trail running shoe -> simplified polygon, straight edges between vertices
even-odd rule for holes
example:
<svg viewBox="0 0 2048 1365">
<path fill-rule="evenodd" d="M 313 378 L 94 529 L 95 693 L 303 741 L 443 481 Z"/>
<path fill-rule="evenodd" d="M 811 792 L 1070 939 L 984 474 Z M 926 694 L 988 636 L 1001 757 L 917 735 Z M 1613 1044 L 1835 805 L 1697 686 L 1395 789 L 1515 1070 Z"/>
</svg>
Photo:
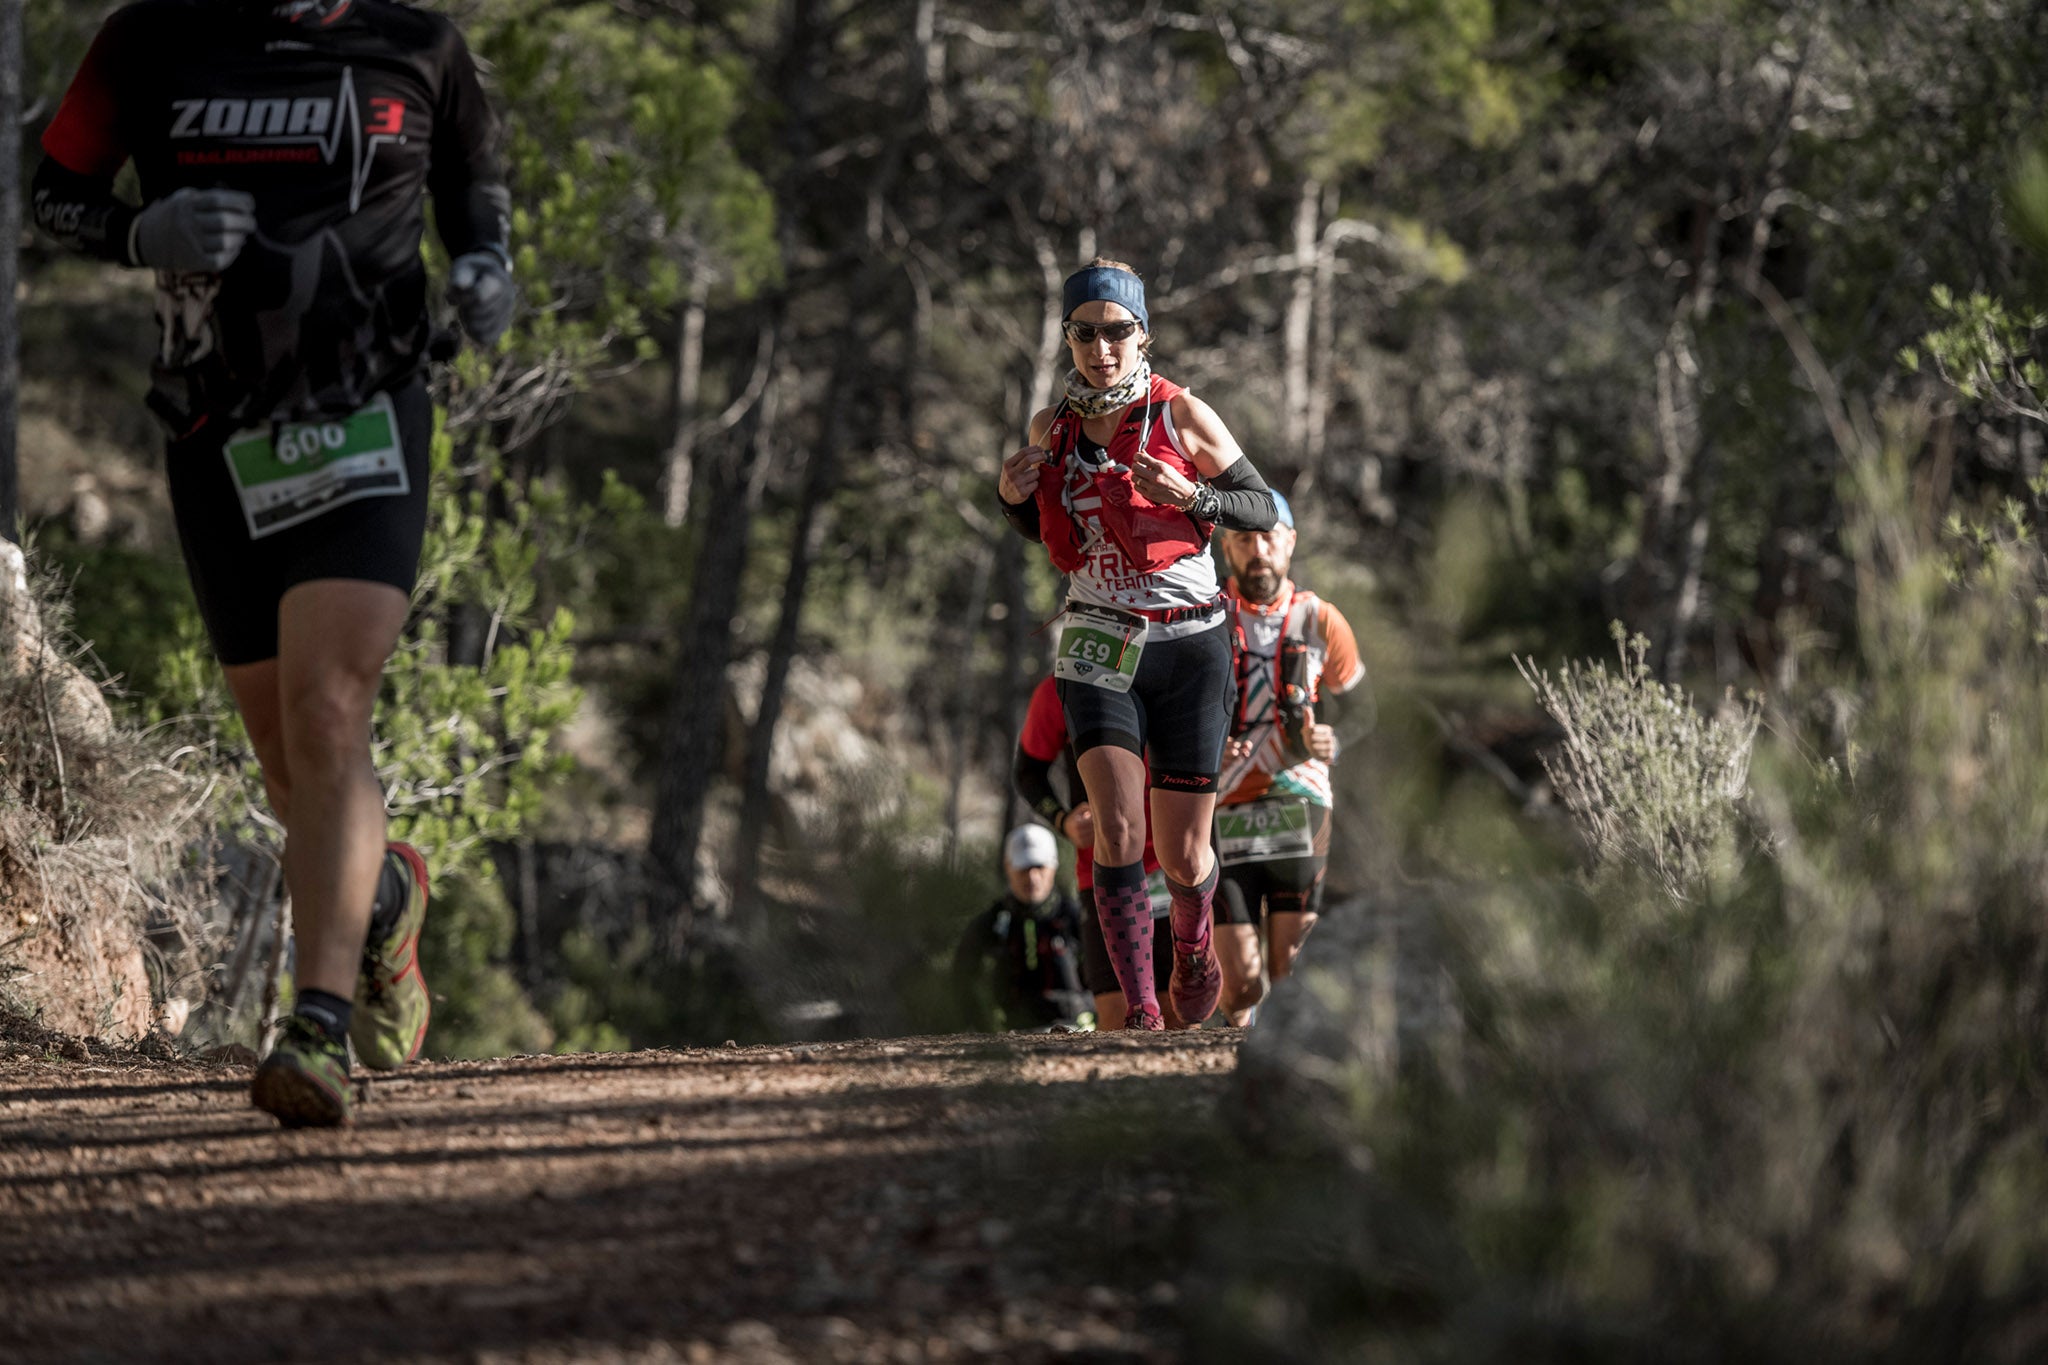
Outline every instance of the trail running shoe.
<svg viewBox="0 0 2048 1365">
<path fill-rule="evenodd" d="M 1124 1031 L 1164 1031 L 1165 1027 L 1162 1017 L 1158 1012 L 1141 1009 L 1132 1009 L 1127 1013 L 1123 1026 Z"/>
<path fill-rule="evenodd" d="M 1173 937 L 1174 958 L 1168 997 L 1177 1015 L 1191 1027 L 1197 1027 L 1213 1013 L 1218 1003 L 1222 984 L 1219 965 L 1214 950 L 1212 936 L 1206 934 L 1199 943 L 1191 945 Z"/>
<path fill-rule="evenodd" d="M 399 866 L 408 887 L 404 906 L 383 927 L 373 924 L 365 950 L 354 999 L 350 1035 L 358 1060 L 373 1070 L 393 1070 L 417 1056 L 423 1044 L 431 1012 L 431 1000 L 418 964 L 418 943 L 428 901 L 428 873 L 421 855 L 410 844 L 395 842 L 388 846 L 387 857 Z"/>
<path fill-rule="evenodd" d="M 293 1014 L 282 1022 L 276 1044 L 254 1073 L 251 1095 L 252 1105 L 273 1115 L 287 1128 L 346 1125 L 350 1119 L 352 1099 L 346 1047 L 333 1039 L 316 1022 Z"/>
</svg>

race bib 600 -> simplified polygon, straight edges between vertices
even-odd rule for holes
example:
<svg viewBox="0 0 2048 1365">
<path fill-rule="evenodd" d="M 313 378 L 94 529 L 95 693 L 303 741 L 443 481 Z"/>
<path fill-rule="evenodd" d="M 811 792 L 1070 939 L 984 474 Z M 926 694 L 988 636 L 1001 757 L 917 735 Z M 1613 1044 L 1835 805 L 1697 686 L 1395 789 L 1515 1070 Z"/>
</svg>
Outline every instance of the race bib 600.
<svg viewBox="0 0 2048 1365">
<path fill-rule="evenodd" d="M 347 418 L 280 425 L 243 431 L 230 438 L 223 449 L 252 539 L 264 537 L 343 505 L 366 497 L 402 495 L 410 491 L 393 402 L 388 394 L 381 394 Z"/>
</svg>

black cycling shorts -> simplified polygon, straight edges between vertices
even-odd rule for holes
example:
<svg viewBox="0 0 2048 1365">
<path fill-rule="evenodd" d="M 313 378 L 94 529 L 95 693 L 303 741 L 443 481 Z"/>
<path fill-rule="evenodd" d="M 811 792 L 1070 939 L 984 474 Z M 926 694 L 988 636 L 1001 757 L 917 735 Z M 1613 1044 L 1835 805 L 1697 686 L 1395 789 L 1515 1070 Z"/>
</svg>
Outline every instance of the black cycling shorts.
<svg viewBox="0 0 2048 1365">
<path fill-rule="evenodd" d="M 1146 643 L 1130 690 L 1121 694 L 1086 683 L 1062 679 L 1056 684 L 1076 756 L 1105 745 L 1122 748 L 1149 758 L 1152 788 L 1197 793 L 1214 792 L 1236 695 L 1229 634 L 1220 612 L 1215 626 L 1183 637 Z"/>
<path fill-rule="evenodd" d="M 408 483 L 407 491 L 358 498 L 261 537 L 252 538 L 236 486 L 222 452 L 231 433 L 203 428 L 196 436 L 170 443 L 167 458 L 168 483 L 180 543 L 198 604 L 217 657 L 225 665 L 243 665 L 274 658 L 278 652 L 279 604 L 289 588 L 317 579 L 350 579 L 386 583 L 410 594 L 416 580 L 426 521 L 433 409 L 424 378 L 417 377 L 390 392 Z"/>
<path fill-rule="evenodd" d="M 1221 867 L 1214 914 L 1217 923 L 1260 925 L 1266 913 L 1320 914 L 1330 838 L 1330 809 L 1310 802 L 1308 806 L 1314 851 L 1311 856 L 1238 863 Z"/>
<path fill-rule="evenodd" d="M 1081 977 L 1083 986 L 1093 995 L 1121 995 L 1121 985 L 1116 976 L 1100 923 L 1092 888 L 1084 888 L 1078 893 L 1083 912 L 1081 933 L 1082 947 Z M 1153 920 L 1155 990 L 1163 997 L 1169 986 L 1172 966 L 1171 918 L 1169 914 L 1159 914 Z"/>
</svg>

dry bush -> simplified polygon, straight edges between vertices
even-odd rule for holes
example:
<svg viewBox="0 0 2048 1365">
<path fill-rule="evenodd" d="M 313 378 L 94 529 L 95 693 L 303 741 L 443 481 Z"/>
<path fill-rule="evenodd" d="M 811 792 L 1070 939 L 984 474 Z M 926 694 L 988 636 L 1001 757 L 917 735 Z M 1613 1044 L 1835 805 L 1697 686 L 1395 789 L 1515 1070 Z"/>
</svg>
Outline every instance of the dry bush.
<svg viewBox="0 0 2048 1365">
<path fill-rule="evenodd" d="M 155 1002 L 136 998 L 135 962 L 146 966 L 150 995 L 198 997 L 218 946 L 202 912 L 212 901 L 210 866 L 217 789 L 204 754 L 177 748 L 164 732 L 141 732 L 118 723 L 68 631 L 68 604 L 60 580 L 35 573 L 16 546 L 0 544 L 0 981 L 7 988 L 0 1005 L 34 1009 L 89 1032 L 138 1032 L 149 1024 Z M 113 1000 L 84 999 L 112 979 Z"/>
<path fill-rule="evenodd" d="M 1617 672 L 1598 661 L 1568 661 L 1555 677 L 1530 660 L 1516 659 L 1518 669 L 1564 734 L 1562 743 L 1542 761 L 1599 863 L 1629 865 L 1657 879 L 1670 895 L 1681 898 L 1701 886 L 1717 861 L 1728 856 L 1738 835 L 1761 704 L 1727 697 L 1719 714 L 1703 714 L 1680 687 L 1657 682 L 1647 662 L 1648 639 L 1631 637 L 1617 621 L 1612 628 L 1620 663 Z"/>
</svg>

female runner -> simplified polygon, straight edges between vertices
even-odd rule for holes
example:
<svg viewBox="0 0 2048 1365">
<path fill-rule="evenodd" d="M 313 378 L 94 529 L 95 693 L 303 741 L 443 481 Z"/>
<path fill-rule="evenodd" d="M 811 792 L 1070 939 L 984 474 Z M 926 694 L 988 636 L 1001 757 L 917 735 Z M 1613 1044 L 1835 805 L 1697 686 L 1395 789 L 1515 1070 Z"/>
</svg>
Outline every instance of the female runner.
<svg viewBox="0 0 2048 1365">
<path fill-rule="evenodd" d="M 1125 263 L 1099 257 L 1065 281 L 1063 332 L 1073 360 L 1062 401 L 1032 417 L 1028 444 L 1003 461 L 998 483 L 1004 515 L 1025 538 L 1044 542 L 1055 566 L 1070 577 L 1067 609 L 1054 621 L 1059 694 L 1095 825 L 1095 891 L 1100 924 L 1127 1007 L 1125 1028 L 1157 1031 L 1164 1026 L 1153 978 L 1153 937 L 1143 861 L 1149 752 L 1151 827 L 1156 854 L 1168 880 L 1173 951 L 1168 999 L 1189 1027 L 1206 1019 L 1217 1004 L 1221 979 L 1212 945 L 1211 918 L 1217 875 L 1210 834 L 1217 780 L 1233 703 L 1231 649 L 1209 540 L 1216 526 L 1261 531 L 1276 524 L 1272 493 L 1209 405 L 1150 370 L 1150 320 L 1142 281 Z"/>
</svg>

